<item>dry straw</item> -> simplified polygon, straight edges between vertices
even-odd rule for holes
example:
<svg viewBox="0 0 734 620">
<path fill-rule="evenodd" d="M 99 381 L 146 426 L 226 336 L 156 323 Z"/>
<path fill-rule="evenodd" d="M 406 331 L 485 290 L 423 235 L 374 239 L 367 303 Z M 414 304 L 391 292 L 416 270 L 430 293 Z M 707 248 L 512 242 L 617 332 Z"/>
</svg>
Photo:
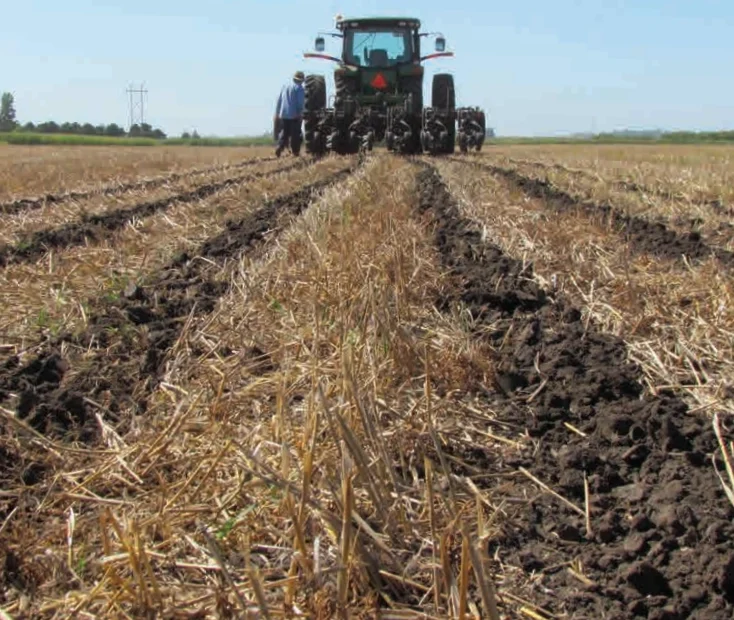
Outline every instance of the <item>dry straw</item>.
<svg viewBox="0 0 734 620">
<path fill-rule="evenodd" d="M 499 618 L 501 612 L 532 618 L 551 616 L 532 604 L 530 591 L 487 552 L 488 543 L 506 517 L 506 505 L 481 489 L 485 470 L 461 456 L 475 451 L 500 459 L 524 446 L 522 431 L 503 425 L 476 395 L 491 386 L 493 372 L 485 351 L 468 337 L 461 316 L 441 316 L 432 306 L 450 284 L 440 269 L 430 233 L 415 216 L 410 163 L 377 156 L 348 181 L 327 190 L 302 217 L 278 221 L 263 252 L 222 264 L 219 276 L 233 284 L 212 315 L 189 318 L 168 361 L 166 373 L 145 417 L 130 421 L 128 433 L 117 437 L 109 426 L 104 451 L 65 451 L 19 429 L 5 433 L 8 450 L 26 446 L 24 459 L 47 463 L 50 469 L 37 487 L 9 491 L 14 497 L 31 496 L 4 526 L 3 537 L 13 551 L 23 550 L 20 572 L 39 589 L 31 600 L 11 591 L 6 609 L 9 615 L 139 617 L 144 615 L 272 617 Z M 332 163 L 327 160 L 316 174 L 325 175 Z"/>
</svg>

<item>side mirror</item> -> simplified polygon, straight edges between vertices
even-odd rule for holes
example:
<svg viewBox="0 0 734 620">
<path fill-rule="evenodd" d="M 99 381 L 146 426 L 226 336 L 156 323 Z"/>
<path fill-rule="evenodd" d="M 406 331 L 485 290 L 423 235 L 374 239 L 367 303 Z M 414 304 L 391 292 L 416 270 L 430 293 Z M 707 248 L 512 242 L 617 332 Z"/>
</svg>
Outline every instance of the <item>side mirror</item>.
<svg viewBox="0 0 734 620">
<path fill-rule="evenodd" d="M 436 38 L 435 43 L 435 48 L 436 52 L 444 52 L 446 47 L 446 41 L 444 37 L 440 36 Z"/>
<path fill-rule="evenodd" d="M 325 39 L 320 36 L 315 39 L 315 43 L 314 46 L 316 51 L 319 52 L 323 52 L 325 49 Z"/>
</svg>

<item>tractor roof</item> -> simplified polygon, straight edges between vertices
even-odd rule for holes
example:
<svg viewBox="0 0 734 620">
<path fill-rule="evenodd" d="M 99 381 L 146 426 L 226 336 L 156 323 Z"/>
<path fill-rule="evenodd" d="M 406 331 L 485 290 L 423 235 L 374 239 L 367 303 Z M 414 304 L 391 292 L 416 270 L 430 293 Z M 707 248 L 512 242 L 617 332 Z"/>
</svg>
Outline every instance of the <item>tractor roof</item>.
<svg viewBox="0 0 734 620">
<path fill-rule="evenodd" d="M 417 18 L 407 17 L 352 17 L 348 18 L 340 18 L 336 26 L 341 30 L 352 28 L 401 26 L 415 28 L 420 28 L 421 24 Z"/>
</svg>

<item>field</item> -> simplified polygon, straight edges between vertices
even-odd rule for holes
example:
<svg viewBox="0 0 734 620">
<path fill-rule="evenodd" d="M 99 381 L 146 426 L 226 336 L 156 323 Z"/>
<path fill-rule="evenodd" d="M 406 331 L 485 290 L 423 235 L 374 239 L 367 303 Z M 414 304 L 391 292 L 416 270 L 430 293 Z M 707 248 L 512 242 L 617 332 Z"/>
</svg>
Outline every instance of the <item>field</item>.
<svg viewBox="0 0 734 620">
<path fill-rule="evenodd" d="M 0 563 L 0 616 L 15 618 L 377 617 L 386 619 L 437 618 L 731 619 L 734 615 L 734 223 L 734 147 L 722 145 L 501 145 L 468 156 L 400 158 L 378 150 L 366 157 L 274 158 L 270 148 L 0 146 Z"/>
</svg>

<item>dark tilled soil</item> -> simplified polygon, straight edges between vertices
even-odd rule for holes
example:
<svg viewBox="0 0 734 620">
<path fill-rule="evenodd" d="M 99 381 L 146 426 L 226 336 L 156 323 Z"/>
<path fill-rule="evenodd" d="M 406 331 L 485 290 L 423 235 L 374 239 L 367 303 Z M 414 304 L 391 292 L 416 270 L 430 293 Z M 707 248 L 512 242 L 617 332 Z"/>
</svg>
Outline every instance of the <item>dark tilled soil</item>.
<svg viewBox="0 0 734 620">
<path fill-rule="evenodd" d="M 228 165 L 220 165 L 180 172 L 154 178 L 112 185 L 94 189 L 53 194 L 48 194 L 44 196 L 35 198 L 22 198 L 0 204 L 0 213 L 13 214 L 26 210 L 41 208 L 47 204 L 58 204 L 75 200 L 82 200 L 101 195 L 107 196 L 118 195 L 131 191 L 155 188 L 184 178 L 228 170 L 235 170 L 274 160 L 276 157 L 265 157 L 248 159 L 244 161 Z"/>
<path fill-rule="evenodd" d="M 734 208 L 726 205 L 722 200 L 716 199 L 706 199 L 701 201 L 688 199 L 674 192 L 649 187 L 634 181 L 617 181 L 612 183 L 613 186 L 626 191 L 645 195 L 658 196 L 667 200 L 684 200 L 694 202 L 709 207 L 715 212 L 722 215 L 734 215 Z"/>
<path fill-rule="evenodd" d="M 613 226 L 634 251 L 670 260 L 680 260 L 683 256 L 691 260 L 706 259 L 714 255 L 726 268 L 734 267 L 734 252 L 708 245 L 698 232 L 681 233 L 670 229 L 663 223 L 624 214 L 611 205 L 586 202 L 571 195 L 545 180 L 530 178 L 514 170 L 476 162 L 470 162 L 475 166 L 485 169 L 522 190 L 529 197 L 541 199 L 549 206 L 557 210 L 562 211 L 570 209 L 583 212 L 586 216 L 606 222 Z"/>
<path fill-rule="evenodd" d="M 15 245 L 0 245 L 0 268 L 13 263 L 31 262 L 40 258 L 51 249 L 65 248 L 90 243 L 97 243 L 108 237 L 114 232 L 136 219 L 147 217 L 164 210 L 177 203 L 195 202 L 210 196 L 229 187 L 254 179 L 270 176 L 304 166 L 309 162 L 304 160 L 277 169 L 242 175 L 217 182 L 201 185 L 193 190 L 172 195 L 158 200 L 140 203 L 131 207 L 95 215 L 85 215 L 81 219 L 60 227 L 42 230 L 34 233 L 26 240 Z"/>
<path fill-rule="evenodd" d="M 647 186 L 638 182 L 627 180 L 604 180 L 608 185 L 624 191 L 651 196 L 657 196 L 667 200 L 684 201 L 692 200 L 675 192 Z M 598 181 L 599 177 L 585 170 L 571 169 L 561 164 L 527 160 L 509 159 L 514 164 L 534 166 L 543 169 L 555 169 L 575 176 Z M 709 207 L 716 212 L 723 215 L 734 215 L 734 208 L 728 206 L 722 201 L 718 199 L 706 199 L 701 201 L 693 201 L 699 204 Z"/>
<path fill-rule="evenodd" d="M 215 279 L 225 259 L 233 259 L 262 245 L 281 217 L 298 214 L 309 205 L 315 193 L 338 181 L 351 172 L 351 168 L 344 169 L 293 192 L 266 202 L 262 208 L 242 219 L 228 222 L 226 230 L 204 242 L 193 256 L 180 255 L 142 286 L 129 285 L 118 302 L 103 305 L 90 319 L 88 328 L 82 334 L 62 336 L 28 364 L 20 367 L 11 359 L 0 368 L 0 399 L 18 395 L 17 415 L 43 434 L 63 439 L 94 442 L 99 431 L 94 415 L 102 404 L 104 418 L 125 430 L 121 412 L 143 413 L 146 409 L 147 399 L 162 378 L 169 353 L 181 334 L 186 320 L 193 315 L 205 315 L 213 311 L 218 300 L 229 289 L 229 283 Z M 62 353 L 62 345 L 84 349 L 92 348 L 94 353 L 73 369 Z"/>
<path fill-rule="evenodd" d="M 709 422 L 689 412 L 685 404 L 671 393 L 655 398 L 643 394 L 640 369 L 628 363 L 623 341 L 585 326 L 580 311 L 564 299 L 553 299 L 532 281 L 532 268 L 503 254 L 500 248 L 484 242 L 475 227 L 463 217 L 437 172 L 430 168 L 419 173 L 420 210 L 436 230 L 436 242 L 445 265 L 453 271 L 457 284 L 457 295 L 440 302 L 445 306 L 461 300 L 485 328 L 491 327 L 498 371 L 497 400 L 492 403 L 503 419 L 523 425 L 539 447 L 512 462 L 500 462 L 493 452 L 461 456 L 476 466 L 491 467 L 495 472 L 528 470 L 580 508 L 585 505 L 584 475 L 589 482 L 592 532 L 586 532 L 585 519 L 520 476 L 513 496 L 536 498 L 518 509 L 499 536 L 489 542 L 488 555 L 498 554 L 503 563 L 542 577 L 534 598 L 541 605 L 574 618 L 731 619 L 734 613 L 734 509 L 728 502 L 713 471 L 711 456 L 717 444 Z M 585 585 L 568 571 L 569 562 L 577 562 L 593 585 Z M 563 423 L 570 423 L 587 437 L 571 432 Z"/>
</svg>

